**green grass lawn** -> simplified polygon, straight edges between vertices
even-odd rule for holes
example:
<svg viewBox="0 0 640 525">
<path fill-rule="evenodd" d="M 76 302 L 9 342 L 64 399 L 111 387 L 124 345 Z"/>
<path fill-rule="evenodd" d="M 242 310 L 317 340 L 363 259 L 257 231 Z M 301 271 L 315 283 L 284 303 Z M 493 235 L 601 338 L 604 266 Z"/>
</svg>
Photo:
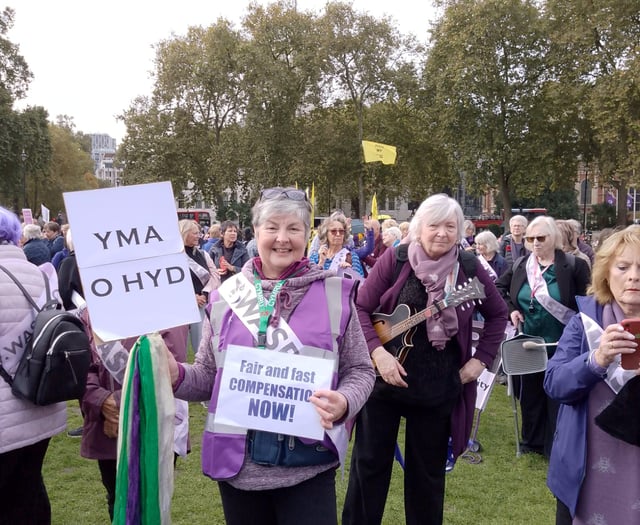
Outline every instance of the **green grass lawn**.
<svg viewBox="0 0 640 525">
<path fill-rule="evenodd" d="M 495 385 L 488 405 L 480 419 L 478 439 L 482 446 L 480 463 L 473 464 L 460 457 L 453 471 L 448 474 L 445 507 L 445 523 L 462 525 L 477 524 L 554 524 L 555 502 L 545 484 L 547 461 L 535 454 L 516 457 L 512 410 L 505 386 Z M 54 525 L 109 524 L 105 496 L 96 462 L 79 457 L 80 440 L 62 434 L 52 439 L 45 461 L 44 476 L 51 502 Z M 206 410 L 198 403 L 192 403 L 190 409 L 192 452 L 187 458 L 178 460 L 172 509 L 172 522 L 177 525 L 221 524 L 224 522 L 216 483 L 205 477 L 200 470 L 200 441 Z M 383 523 L 391 525 L 404 523 L 402 470 L 396 463 Z M 81 419 L 77 402 L 69 402 L 69 429 L 80 425 Z M 348 467 L 343 480 L 338 472 L 338 508 L 341 509 L 348 478 Z"/>
</svg>

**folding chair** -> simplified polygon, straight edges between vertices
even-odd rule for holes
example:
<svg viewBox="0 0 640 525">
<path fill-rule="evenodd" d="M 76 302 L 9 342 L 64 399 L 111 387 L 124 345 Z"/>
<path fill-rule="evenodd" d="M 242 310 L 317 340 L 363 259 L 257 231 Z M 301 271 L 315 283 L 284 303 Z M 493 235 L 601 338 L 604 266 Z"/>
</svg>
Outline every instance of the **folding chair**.
<svg viewBox="0 0 640 525">
<path fill-rule="evenodd" d="M 544 339 L 540 337 L 523 334 L 519 334 L 511 339 L 504 341 L 501 346 L 502 365 L 508 381 L 508 391 L 512 397 L 514 418 L 516 445 L 516 454 L 518 458 L 521 454 L 520 445 L 520 436 L 517 409 L 517 400 L 513 390 L 512 375 L 526 375 L 545 371 L 548 359 L 547 351 Z M 531 342 L 539 345 L 532 348 L 523 348 L 524 342 Z"/>
</svg>

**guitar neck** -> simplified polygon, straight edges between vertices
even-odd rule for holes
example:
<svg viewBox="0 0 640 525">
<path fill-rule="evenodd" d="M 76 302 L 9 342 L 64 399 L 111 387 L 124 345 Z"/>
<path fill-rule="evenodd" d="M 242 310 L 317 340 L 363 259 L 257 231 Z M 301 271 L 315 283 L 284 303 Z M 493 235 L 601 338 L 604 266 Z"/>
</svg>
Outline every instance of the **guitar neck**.
<svg viewBox="0 0 640 525">
<path fill-rule="evenodd" d="M 443 299 L 421 311 L 410 316 L 406 319 L 394 325 L 391 330 L 391 334 L 388 340 L 391 340 L 430 317 L 431 317 L 439 311 L 444 310 L 448 305 L 446 299 Z"/>
</svg>

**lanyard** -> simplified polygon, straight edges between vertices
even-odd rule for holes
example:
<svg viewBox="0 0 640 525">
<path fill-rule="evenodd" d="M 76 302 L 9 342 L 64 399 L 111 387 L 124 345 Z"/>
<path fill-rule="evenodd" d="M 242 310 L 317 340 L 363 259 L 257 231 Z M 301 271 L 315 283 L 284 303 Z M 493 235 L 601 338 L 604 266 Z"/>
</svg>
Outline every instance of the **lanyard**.
<svg viewBox="0 0 640 525">
<path fill-rule="evenodd" d="M 261 281 L 256 275 L 254 278 L 254 284 L 260 313 L 258 333 L 258 348 L 265 348 L 266 344 L 266 336 L 269 320 L 273 311 L 279 293 L 286 280 L 281 280 L 276 283 L 273 289 L 268 301 L 265 301 Z"/>
</svg>

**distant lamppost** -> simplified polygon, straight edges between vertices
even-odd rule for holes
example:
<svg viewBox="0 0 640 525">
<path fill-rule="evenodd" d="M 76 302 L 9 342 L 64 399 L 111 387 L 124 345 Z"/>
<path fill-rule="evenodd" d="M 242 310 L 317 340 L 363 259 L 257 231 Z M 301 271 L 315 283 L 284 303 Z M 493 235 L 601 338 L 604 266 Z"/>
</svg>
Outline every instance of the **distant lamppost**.
<svg viewBox="0 0 640 525">
<path fill-rule="evenodd" d="M 23 147 L 21 154 L 21 158 L 22 180 L 22 207 L 23 209 L 27 207 L 26 186 L 26 169 L 25 162 L 26 164 L 27 155 Z"/>
</svg>

